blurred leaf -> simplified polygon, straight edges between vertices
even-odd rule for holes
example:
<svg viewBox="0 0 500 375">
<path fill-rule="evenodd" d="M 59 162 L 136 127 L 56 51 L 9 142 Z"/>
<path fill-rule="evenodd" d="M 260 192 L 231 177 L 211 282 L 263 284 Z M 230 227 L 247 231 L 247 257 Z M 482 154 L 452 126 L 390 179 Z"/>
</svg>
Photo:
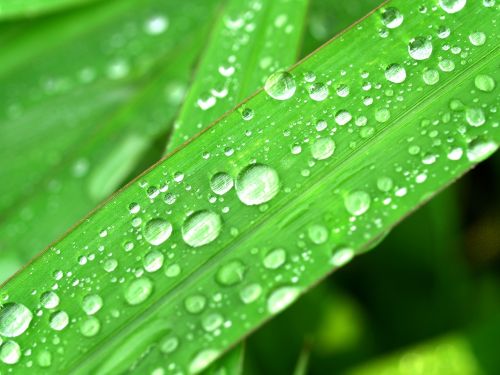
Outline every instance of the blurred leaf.
<svg viewBox="0 0 500 375">
<path fill-rule="evenodd" d="M 24 17 L 29 17 L 59 10 L 97 1 L 103 1 L 101 0 L 3 0 L 0 4 L 0 19 L 8 19 Z"/>
</svg>

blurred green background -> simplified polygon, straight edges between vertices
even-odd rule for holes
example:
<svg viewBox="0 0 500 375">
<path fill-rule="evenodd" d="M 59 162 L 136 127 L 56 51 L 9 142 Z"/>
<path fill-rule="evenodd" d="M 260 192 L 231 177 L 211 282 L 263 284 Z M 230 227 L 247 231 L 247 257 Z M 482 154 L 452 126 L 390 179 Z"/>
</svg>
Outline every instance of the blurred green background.
<svg viewBox="0 0 500 375">
<path fill-rule="evenodd" d="M 107 189 L 111 193 L 161 157 L 179 106 L 214 19 L 223 2 L 216 0 L 188 0 L 179 5 L 158 0 L 104 1 L 51 0 L 44 6 L 25 0 L 31 6 L 20 12 L 0 10 L 0 44 L 3 48 L 0 64 L 0 179 L 3 183 L 0 194 L 0 279 L 5 279 L 105 198 L 80 192 L 86 183 L 103 183 L 102 173 L 116 173 Z M 500 374 L 500 357 L 497 353 L 500 329 L 500 157 L 495 155 L 399 225 L 373 250 L 361 256 L 314 288 L 294 306 L 264 326 L 246 341 L 245 374 L 293 374 L 300 361 L 308 374 Z M 303 57 L 380 4 L 381 0 L 312 0 L 303 42 Z M 169 15 L 167 27 L 173 35 L 127 41 L 113 39 L 113 28 L 133 29 L 134 21 L 151 22 L 151 14 L 165 10 Z M 117 171 L 111 159 L 111 168 L 92 175 L 93 162 L 102 160 L 113 146 L 120 158 L 127 158 L 126 168 Z M 102 63 L 106 78 L 101 78 L 98 66 Z M 157 32 L 162 26 L 161 18 L 156 18 Z M 68 78 L 77 69 L 79 78 Z M 115 65 L 105 66 L 103 62 L 112 60 Z M 90 167 L 89 180 L 84 175 Z M 85 69 L 92 65 L 97 71 Z"/>
</svg>

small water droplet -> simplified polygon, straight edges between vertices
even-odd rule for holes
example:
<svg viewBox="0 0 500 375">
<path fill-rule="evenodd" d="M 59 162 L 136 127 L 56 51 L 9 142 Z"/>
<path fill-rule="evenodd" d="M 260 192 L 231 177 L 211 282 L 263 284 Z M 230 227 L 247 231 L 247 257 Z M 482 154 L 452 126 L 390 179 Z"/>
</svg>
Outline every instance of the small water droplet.
<svg viewBox="0 0 500 375">
<path fill-rule="evenodd" d="M 223 195 L 225 194 L 233 188 L 234 183 L 232 178 L 229 174 L 222 172 L 214 174 L 210 181 L 210 186 L 213 192 L 218 195 Z"/>
<path fill-rule="evenodd" d="M 187 297 L 184 302 L 185 307 L 188 312 L 193 314 L 197 314 L 204 310 L 204 309 L 206 305 L 206 297 L 200 294 L 197 294 Z"/>
<path fill-rule="evenodd" d="M 465 109 L 465 117 L 468 124 L 474 127 L 479 127 L 483 125 L 486 121 L 484 113 L 482 109 L 478 107 L 470 107 Z"/>
<path fill-rule="evenodd" d="M 393 29 L 399 27 L 402 23 L 404 19 L 403 15 L 401 13 L 398 9 L 393 7 L 390 7 L 385 9 L 382 13 L 382 21 L 383 25 L 390 29 Z"/>
<path fill-rule="evenodd" d="M 470 143 L 467 150 L 467 157 L 470 161 L 475 162 L 479 162 L 484 160 L 494 153 L 498 148 L 498 144 L 492 140 L 486 140 L 481 138 L 477 138 Z"/>
<path fill-rule="evenodd" d="M 92 337 L 98 334 L 100 330 L 101 326 L 99 319 L 95 317 L 89 317 L 85 319 L 80 323 L 80 332 L 83 336 L 88 337 Z"/>
<path fill-rule="evenodd" d="M 475 77 L 475 81 L 474 82 L 477 89 L 484 92 L 491 92 L 495 89 L 496 83 L 493 77 L 490 76 L 485 74 L 480 74 Z"/>
<path fill-rule="evenodd" d="M 451 14 L 454 13 L 458 12 L 463 9 L 466 4 L 466 0 L 439 0 L 439 4 L 442 9 L 446 12 Z"/>
<path fill-rule="evenodd" d="M 151 35 L 158 35 L 163 33 L 167 29 L 169 24 L 168 20 L 165 16 L 161 15 L 156 15 L 147 20 L 145 27 L 146 32 Z"/>
<path fill-rule="evenodd" d="M 469 39 L 472 45 L 473 44 L 475 46 L 480 46 L 484 45 L 486 41 L 486 37 L 485 33 L 481 32 L 474 32 L 469 35 Z"/>
<path fill-rule="evenodd" d="M 31 311 L 25 306 L 21 304 L 17 303 L 8 303 L 0 307 L 0 335 L 7 337 L 15 337 L 19 336 L 25 332 L 29 326 L 33 316 Z"/>
<path fill-rule="evenodd" d="M 84 297 L 82 301 L 82 307 L 84 311 L 87 315 L 92 315 L 96 313 L 101 309 L 103 305 L 103 298 L 96 294 L 89 294 Z"/>
<path fill-rule="evenodd" d="M 37 356 L 37 363 L 40 367 L 45 368 L 47 368 L 51 366 L 52 362 L 52 353 L 46 350 L 42 350 Z"/>
<path fill-rule="evenodd" d="M 198 374 L 211 364 L 219 355 L 219 351 L 212 349 L 206 349 L 199 352 L 194 358 L 191 362 L 189 366 L 189 372 L 192 374 Z"/>
<path fill-rule="evenodd" d="M 440 78 L 439 73 L 437 70 L 433 69 L 427 69 L 423 72 L 422 77 L 424 81 L 427 85 L 432 85 L 436 84 L 439 80 Z"/>
<path fill-rule="evenodd" d="M 408 47 L 409 54 L 413 59 L 418 60 L 423 60 L 427 59 L 431 56 L 433 48 L 431 41 L 424 37 L 419 36 L 410 40 Z"/>
<path fill-rule="evenodd" d="M 393 187 L 393 181 L 391 178 L 383 176 L 384 177 L 379 177 L 377 180 L 377 187 L 380 191 L 385 192 L 386 192 L 390 191 Z"/>
<path fill-rule="evenodd" d="M 279 100 L 287 100 L 291 98 L 294 94 L 296 90 L 296 84 L 294 79 L 292 75 L 288 72 L 283 71 L 279 71 L 269 76 L 265 83 L 264 88 L 268 95 L 274 99 Z"/>
<path fill-rule="evenodd" d="M 63 330 L 67 326 L 69 322 L 69 318 L 68 314 L 64 311 L 57 311 L 50 315 L 49 322 L 50 327 L 54 330 L 59 331 Z"/>
<path fill-rule="evenodd" d="M 155 272 L 159 270 L 163 265 L 164 259 L 164 255 L 160 252 L 156 250 L 153 250 L 145 255 L 143 260 L 143 264 L 144 268 L 147 272 Z"/>
<path fill-rule="evenodd" d="M 268 166 L 260 164 L 255 164 L 246 168 L 238 175 L 235 186 L 238 198 L 246 205 L 259 205 L 268 202 L 278 194 L 280 186 L 280 182 L 277 172 L 272 168 Z"/>
<path fill-rule="evenodd" d="M 385 76 L 387 80 L 393 83 L 401 83 L 405 81 L 406 77 L 406 72 L 405 68 L 398 64 L 391 64 L 386 68 L 385 72 Z"/>
<path fill-rule="evenodd" d="M 152 294 L 153 290 L 153 283 L 150 279 L 145 277 L 141 277 L 131 282 L 127 288 L 126 288 L 124 296 L 126 301 L 131 305 L 137 305 L 143 302 Z"/>
<path fill-rule="evenodd" d="M 272 314 L 275 314 L 283 310 L 287 307 L 297 299 L 300 291 L 297 287 L 285 286 L 279 288 L 272 292 L 268 299 L 267 304 L 268 311 Z"/>
<path fill-rule="evenodd" d="M 255 284 L 250 284 L 243 288 L 240 292 L 240 297 L 243 303 L 248 304 L 249 304 L 255 301 L 261 296 L 262 292 L 262 288 L 259 284 L 253 283 Z"/>
<path fill-rule="evenodd" d="M 163 353 L 168 354 L 173 352 L 178 348 L 179 344 L 179 340 L 176 336 L 172 336 L 170 335 L 166 337 L 160 342 L 160 351 Z"/>
<path fill-rule="evenodd" d="M 223 322 L 223 318 L 220 314 L 216 313 L 213 313 L 206 316 L 202 319 L 202 325 L 204 329 L 208 332 L 210 332 L 214 331 L 219 328 L 222 324 Z"/>
<path fill-rule="evenodd" d="M 354 191 L 347 194 L 344 199 L 344 203 L 347 210 L 350 214 L 357 216 L 361 215 L 368 211 L 370 207 L 371 203 L 371 198 L 369 194 L 363 191 L 357 190 L 359 191 Z"/>
<path fill-rule="evenodd" d="M 155 218 L 148 221 L 145 225 L 143 229 L 144 238 L 151 244 L 156 246 L 160 245 L 166 241 L 171 235 L 172 231 L 172 227 L 171 223 L 163 219 L 159 218 Z"/>
<path fill-rule="evenodd" d="M 56 308 L 59 304 L 60 300 L 58 295 L 54 292 L 53 291 L 49 291 L 43 293 L 40 298 L 40 302 L 43 307 L 47 309 L 51 309 Z"/>
<path fill-rule="evenodd" d="M 336 123 L 340 126 L 346 125 L 352 118 L 352 116 L 348 111 L 344 110 L 341 110 L 336 113 L 335 118 Z"/>
<path fill-rule="evenodd" d="M 317 160 L 324 160 L 330 158 L 333 154 L 335 150 L 335 143 L 332 139 L 328 138 L 320 138 L 315 140 L 311 147 L 311 153 L 313 158 Z"/>
<path fill-rule="evenodd" d="M 390 118 L 390 112 L 389 110 L 385 108 L 381 108 L 381 109 L 376 110 L 375 115 L 375 120 L 378 122 L 383 123 L 387 122 Z"/>
<path fill-rule="evenodd" d="M 328 86 L 322 83 L 315 83 L 309 86 L 309 95 L 312 100 L 319 102 L 324 101 L 328 96 L 329 95 L 329 91 Z"/>
<path fill-rule="evenodd" d="M 285 263 L 286 259 L 286 252 L 283 248 L 280 248 L 272 250 L 264 257 L 263 263 L 265 268 L 270 269 L 276 269 L 280 267 Z"/>
<path fill-rule="evenodd" d="M 322 225 L 316 224 L 308 226 L 308 236 L 309 238 L 313 243 L 318 245 L 326 242 L 328 238 L 328 231 L 326 227 Z"/>
<path fill-rule="evenodd" d="M 340 267 L 346 264 L 353 259 L 354 255 L 355 255 L 354 251 L 350 248 L 346 247 L 341 247 L 336 249 L 335 249 L 331 259 L 331 264 L 336 267 Z"/>
<path fill-rule="evenodd" d="M 241 261 L 237 260 L 233 260 L 220 267 L 216 275 L 216 280 L 222 285 L 226 286 L 230 286 L 235 285 L 239 283 L 244 279 L 247 268 Z"/>
</svg>

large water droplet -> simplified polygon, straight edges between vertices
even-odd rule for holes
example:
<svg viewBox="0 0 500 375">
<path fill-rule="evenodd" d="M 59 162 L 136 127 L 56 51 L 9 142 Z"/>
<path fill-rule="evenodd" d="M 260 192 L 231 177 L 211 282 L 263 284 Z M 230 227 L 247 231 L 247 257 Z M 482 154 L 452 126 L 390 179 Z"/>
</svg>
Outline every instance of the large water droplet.
<svg viewBox="0 0 500 375">
<path fill-rule="evenodd" d="M 278 194 L 280 185 L 278 173 L 274 169 L 268 166 L 260 164 L 254 164 L 244 169 L 239 175 L 236 181 L 236 191 L 239 199 L 246 205 L 259 205 L 268 202 Z"/>
<path fill-rule="evenodd" d="M 498 144 L 491 140 L 486 140 L 481 138 L 477 138 L 470 143 L 467 150 L 467 156 L 470 161 L 475 162 L 479 162 L 484 160 L 494 153 L 498 148 Z"/>
<path fill-rule="evenodd" d="M 69 318 L 68 314 L 64 311 L 57 311 L 52 314 L 49 319 L 49 324 L 51 328 L 57 331 L 59 331 L 63 330 L 67 326 L 69 322 Z"/>
<path fill-rule="evenodd" d="M 353 250 L 351 248 L 347 247 L 341 247 L 334 250 L 331 260 L 331 264 L 336 267 L 340 267 L 352 260 L 355 254 Z"/>
<path fill-rule="evenodd" d="M 492 92 L 495 88 L 496 84 L 494 78 L 488 75 L 484 74 L 480 74 L 475 77 L 475 81 L 474 81 L 476 88 L 477 88 L 481 91 L 486 92 Z"/>
<path fill-rule="evenodd" d="M 382 14 L 382 24 L 388 28 L 393 29 L 399 27 L 402 23 L 404 19 L 403 15 L 401 13 L 398 9 L 393 7 L 389 7 L 384 10 Z"/>
<path fill-rule="evenodd" d="M 344 110 L 339 110 L 335 115 L 335 120 L 338 125 L 342 126 L 347 124 L 352 118 L 352 116 L 348 111 Z"/>
<path fill-rule="evenodd" d="M 21 351 L 20 347 L 16 342 L 12 341 L 7 341 L 1 345 L 0 350 L 0 360 L 6 364 L 14 364 L 18 362 L 21 356 Z"/>
<path fill-rule="evenodd" d="M 357 216 L 364 214 L 370 207 L 371 202 L 371 198 L 369 194 L 363 191 L 356 191 L 348 193 L 345 197 L 344 202 L 347 211 L 351 214 Z"/>
<path fill-rule="evenodd" d="M 411 57 L 416 60 L 423 60 L 427 59 L 431 56 L 433 48 L 431 41 L 424 37 L 417 37 L 410 40 L 408 47 L 408 51 Z"/>
<path fill-rule="evenodd" d="M 198 247 L 208 244 L 215 240 L 220 234 L 222 227 L 222 221 L 219 215 L 213 212 L 204 210 L 196 212 L 187 218 L 182 227 L 182 235 L 183 239 L 189 246 Z"/>
<path fill-rule="evenodd" d="M 0 335 L 7 337 L 16 337 L 22 334 L 26 331 L 29 326 L 33 316 L 30 310 L 25 306 L 21 304 L 17 303 L 9 303 L 0 307 Z"/>
<path fill-rule="evenodd" d="M 315 140 L 311 147 L 311 153 L 314 159 L 319 160 L 323 160 L 327 159 L 332 156 L 335 150 L 335 143 L 332 139 L 328 138 L 320 138 Z"/>
<path fill-rule="evenodd" d="M 387 68 L 385 72 L 385 76 L 387 80 L 393 83 L 401 83 L 405 81 L 406 77 L 406 72 L 405 68 L 398 64 L 392 64 L 387 67 Z"/>
<path fill-rule="evenodd" d="M 244 278 L 247 268 L 241 261 L 237 260 L 233 260 L 222 266 L 221 266 L 216 275 L 216 279 L 221 285 L 228 286 L 235 285 L 241 282 Z"/>
<path fill-rule="evenodd" d="M 154 218 L 156 219 L 152 219 L 146 223 L 143 229 L 144 238 L 151 244 L 156 246 L 160 245 L 166 241 L 171 235 L 172 231 L 172 227 L 171 223 L 163 219 L 159 218 Z"/>
<path fill-rule="evenodd" d="M 280 267 L 285 263 L 286 259 L 286 252 L 283 248 L 280 248 L 272 250 L 264 257 L 263 263 L 265 268 L 270 269 L 276 269 Z"/>
<path fill-rule="evenodd" d="M 234 184 L 232 177 L 228 174 L 223 172 L 221 172 L 212 176 L 211 180 L 210 181 L 210 186 L 213 192 L 218 195 L 223 195 L 227 193 L 227 192 L 231 190 Z"/>
<path fill-rule="evenodd" d="M 287 307 L 296 300 L 299 295 L 299 290 L 297 287 L 285 286 L 279 288 L 272 292 L 268 299 L 267 304 L 268 311 L 272 314 L 275 314 L 281 311 Z"/>
<path fill-rule="evenodd" d="M 463 9 L 466 4 L 466 0 L 439 0 L 439 4 L 442 9 L 446 12 L 451 14 L 454 13 L 458 12 Z"/>
<path fill-rule="evenodd" d="M 279 71 L 269 76 L 265 83 L 264 88 L 268 95 L 277 100 L 286 100 L 292 97 L 296 90 L 296 84 L 294 79 L 292 75 L 288 72 L 283 71 Z"/>
<path fill-rule="evenodd" d="M 103 304 L 103 298 L 96 294 L 89 294 L 84 297 L 82 301 L 82 308 L 87 315 L 92 315 L 96 313 L 102 308 Z"/>
<path fill-rule="evenodd" d="M 147 299 L 151 294 L 153 290 L 153 283 L 150 279 L 145 277 L 141 277 L 131 282 L 125 292 L 124 296 L 127 302 L 131 305 L 137 305 L 141 303 Z"/>
</svg>

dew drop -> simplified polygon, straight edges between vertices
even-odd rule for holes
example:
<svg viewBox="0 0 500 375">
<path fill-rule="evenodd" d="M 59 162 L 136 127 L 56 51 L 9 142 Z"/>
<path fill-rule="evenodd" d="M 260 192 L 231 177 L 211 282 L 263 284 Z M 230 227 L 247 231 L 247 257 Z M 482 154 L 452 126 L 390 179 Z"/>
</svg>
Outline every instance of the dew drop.
<svg viewBox="0 0 500 375">
<path fill-rule="evenodd" d="M 248 304 L 249 304 L 255 301 L 261 296 L 262 292 L 262 287 L 258 284 L 254 283 L 246 286 L 240 292 L 240 297 L 243 303 Z"/>
<path fill-rule="evenodd" d="M 148 221 L 145 225 L 143 229 L 143 234 L 146 241 L 153 245 L 158 246 L 165 242 L 171 235 L 172 231 L 172 227 L 171 223 L 163 219 L 159 218 L 155 218 Z"/>
<path fill-rule="evenodd" d="M 202 321 L 202 325 L 204 329 L 208 332 L 210 332 L 214 331 L 219 328 L 222 324 L 223 322 L 223 318 L 220 314 L 216 313 L 212 313 L 204 317 Z"/>
<path fill-rule="evenodd" d="M 37 356 L 37 363 L 40 367 L 45 368 L 47 368 L 51 366 L 52 362 L 52 353 L 46 350 L 42 350 Z"/>
<path fill-rule="evenodd" d="M 329 93 L 329 91 L 328 86 L 322 83 L 313 83 L 309 88 L 309 95 L 312 100 L 319 102 L 323 101 L 328 97 Z"/>
<path fill-rule="evenodd" d="M 276 171 L 272 168 L 268 166 L 260 164 L 254 164 L 244 169 L 237 178 L 235 187 L 239 200 L 247 205 L 259 205 L 268 202 L 278 194 L 280 185 L 279 177 Z"/>
<path fill-rule="evenodd" d="M 7 337 L 15 337 L 19 336 L 25 332 L 29 326 L 33 316 L 31 311 L 25 306 L 21 304 L 17 303 L 9 303 L 0 307 L 0 335 Z"/>
<path fill-rule="evenodd" d="M 267 309 L 271 314 L 275 314 L 283 310 L 287 307 L 297 299 L 299 295 L 299 290 L 297 287 L 285 286 L 279 288 L 272 292 L 268 299 L 267 304 Z"/>
<path fill-rule="evenodd" d="M 102 308 L 103 304 L 103 298 L 96 294 L 89 294 L 84 297 L 82 301 L 82 308 L 87 315 L 93 315 L 99 311 Z"/>
<path fill-rule="evenodd" d="M 218 214 L 210 211 L 203 210 L 194 213 L 186 219 L 182 227 L 182 238 L 190 247 L 201 247 L 214 241 L 220 234 L 222 227 L 222 220 Z"/>
<path fill-rule="evenodd" d="M 153 250 L 145 255 L 143 260 L 143 264 L 144 268 L 147 272 L 155 272 L 159 270 L 163 265 L 164 259 L 164 255 L 160 252 L 156 250 Z"/>
<path fill-rule="evenodd" d="M 229 174 L 222 172 L 214 174 L 210 181 L 210 185 L 211 189 L 215 194 L 219 195 L 223 195 L 230 191 L 233 188 L 234 182 L 232 178 Z"/>
<path fill-rule="evenodd" d="M 92 337 L 98 334 L 100 330 L 101 326 L 100 321 L 95 317 L 89 317 L 85 319 L 80 323 L 80 332 L 83 336 L 88 337 Z"/>
<path fill-rule="evenodd" d="M 331 264 L 336 267 L 340 267 L 346 264 L 353 259 L 355 253 L 354 252 L 351 248 L 345 247 L 342 247 L 335 249 L 331 259 Z"/>
<path fill-rule="evenodd" d="M 145 277 L 141 277 L 131 282 L 125 291 L 124 297 L 128 304 L 133 305 L 137 305 L 143 302 L 152 294 L 153 288 L 153 283 L 150 279 Z"/>
<path fill-rule="evenodd" d="M 498 148 L 498 144 L 491 140 L 486 140 L 481 138 L 477 138 L 470 143 L 467 150 L 467 157 L 470 161 L 475 162 L 479 162 L 484 160 L 494 153 Z"/>
<path fill-rule="evenodd" d="M 348 111 L 344 110 L 341 110 L 336 113 L 335 118 L 336 123 L 340 126 L 346 125 L 352 118 L 352 116 Z"/>
<path fill-rule="evenodd" d="M 469 35 L 469 39 L 472 45 L 473 44 L 475 46 L 481 46 L 485 44 L 486 40 L 486 35 L 482 32 L 474 32 Z"/>
<path fill-rule="evenodd" d="M 280 267 L 285 263 L 286 259 L 286 252 L 283 248 L 280 248 L 272 250 L 264 257 L 263 263 L 265 268 L 270 269 L 276 269 Z"/>
<path fill-rule="evenodd" d="M 427 59 L 431 56 L 433 48 L 431 41 L 424 37 L 417 37 L 412 39 L 411 39 L 408 46 L 408 50 L 409 54 L 413 59 L 418 60 L 423 60 Z"/>
<path fill-rule="evenodd" d="M 439 0 L 439 4 L 442 9 L 446 12 L 451 14 L 454 13 L 458 12 L 463 9 L 466 4 L 466 0 Z"/>
<path fill-rule="evenodd" d="M 237 260 L 233 260 L 222 266 L 221 266 L 216 275 L 216 279 L 219 284 L 226 286 L 230 286 L 235 285 L 239 283 L 244 279 L 247 268 L 241 261 Z"/>
<path fill-rule="evenodd" d="M 385 72 L 385 76 L 387 80 L 393 83 L 401 83 L 405 81 L 406 77 L 406 72 L 405 68 L 398 64 L 392 64 L 387 67 L 387 68 Z"/>
<path fill-rule="evenodd" d="M 322 225 L 316 224 L 309 226 L 307 231 L 309 239 L 315 244 L 320 245 L 318 244 L 322 244 L 326 242 L 328 238 L 328 231 L 326 227 Z"/>
<path fill-rule="evenodd" d="M 428 85 L 434 85 L 438 82 L 440 78 L 439 73 L 437 70 L 433 69 L 428 69 L 423 72 L 422 76 L 424 83 L 426 83 Z"/>
<path fill-rule="evenodd" d="M 335 143 L 332 139 L 328 138 L 319 138 L 312 144 L 311 149 L 311 153 L 313 158 L 317 160 L 324 160 L 330 158 L 333 154 L 335 150 Z"/>
<path fill-rule="evenodd" d="M 380 108 L 382 109 L 378 109 L 375 113 L 375 120 L 378 122 L 383 123 L 387 122 L 390 118 L 390 112 L 389 110 L 385 108 Z"/>
<path fill-rule="evenodd" d="M 69 318 L 68 314 L 64 311 L 57 311 L 52 314 L 49 319 L 49 323 L 50 327 L 54 330 L 59 331 L 63 330 L 67 326 L 69 322 Z"/>
<path fill-rule="evenodd" d="M 167 29 L 169 24 L 167 18 L 161 15 L 157 15 L 147 20 L 145 27 L 147 33 L 151 35 L 158 35 L 162 33 Z"/>
<path fill-rule="evenodd" d="M 185 307 L 188 312 L 193 314 L 197 314 L 203 311 L 206 305 L 206 299 L 203 295 L 199 294 L 198 294 L 187 297 L 184 302 Z"/>
<path fill-rule="evenodd" d="M 51 309 L 56 308 L 59 304 L 60 300 L 58 295 L 55 292 L 51 291 L 47 291 L 42 294 L 40 298 L 40 302 L 43 307 L 47 309 Z"/>
<path fill-rule="evenodd" d="M 384 177 L 379 177 L 377 180 L 377 187 L 380 191 L 385 192 L 389 192 L 393 187 L 393 181 L 391 178 L 383 176 Z"/>
<path fill-rule="evenodd" d="M 294 94 L 296 90 L 296 84 L 294 79 L 292 75 L 288 72 L 282 71 L 278 71 L 267 78 L 264 88 L 268 95 L 274 99 L 279 100 L 287 100 L 291 98 Z"/>
<path fill-rule="evenodd" d="M 369 194 L 363 191 L 354 191 L 347 194 L 344 199 L 344 203 L 347 210 L 350 214 L 357 216 L 361 215 L 368 211 L 370 207 L 371 202 L 371 198 Z"/>
<path fill-rule="evenodd" d="M 189 366 L 189 372 L 192 374 L 198 374 L 211 364 L 219 355 L 219 351 L 212 349 L 205 349 L 198 353 L 191 362 Z"/>
<path fill-rule="evenodd" d="M 179 339 L 175 336 L 167 336 L 160 342 L 160 346 L 159 347 L 161 352 L 167 354 L 174 352 L 178 347 L 179 345 Z"/>
<path fill-rule="evenodd" d="M 465 112 L 465 117 L 468 124 L 474 127 L 479 127 L 483 125 L 486 121 L 484 113 L 482 109 L 478 107 L 474 108 L 467 108 Z"/>
<path fill-rule="evenodd" d="M 21 356 L 21 349 L 19 345 L 15 342 L 10 340 L 3 343 L 0 348 L 0 359 L 3 363 L 8 364 L 16 364 L 19 360 Z"/>
<path fill-rule="evenodd" d="M 382 14 L 382 21 L 383 25 L 390 29 L 393 29 L 399 27 L 402 23 L 404 19 L 403 15 L 402 14 L 398 9 L 393 7 L 388 7 L 390 8 L 385 9 Z"/>
<path fill-rule="evenodd" d="M 453 160 L 454 161 L 459 160 L 462 158 L 463 154 L 463 149 L 459 147 L 456 147 L 454 148 L 448 152 L 447 156 L 449 160 Z"/>
<path fill-rule="evenodd" d="M 477 89 L 484 92 L 492 92 L 495 88 L 496 84 L 494 78 L 488 75 L 484 74 L 481 74 L 476 76 L 474 82 Z"/>
</svg>

